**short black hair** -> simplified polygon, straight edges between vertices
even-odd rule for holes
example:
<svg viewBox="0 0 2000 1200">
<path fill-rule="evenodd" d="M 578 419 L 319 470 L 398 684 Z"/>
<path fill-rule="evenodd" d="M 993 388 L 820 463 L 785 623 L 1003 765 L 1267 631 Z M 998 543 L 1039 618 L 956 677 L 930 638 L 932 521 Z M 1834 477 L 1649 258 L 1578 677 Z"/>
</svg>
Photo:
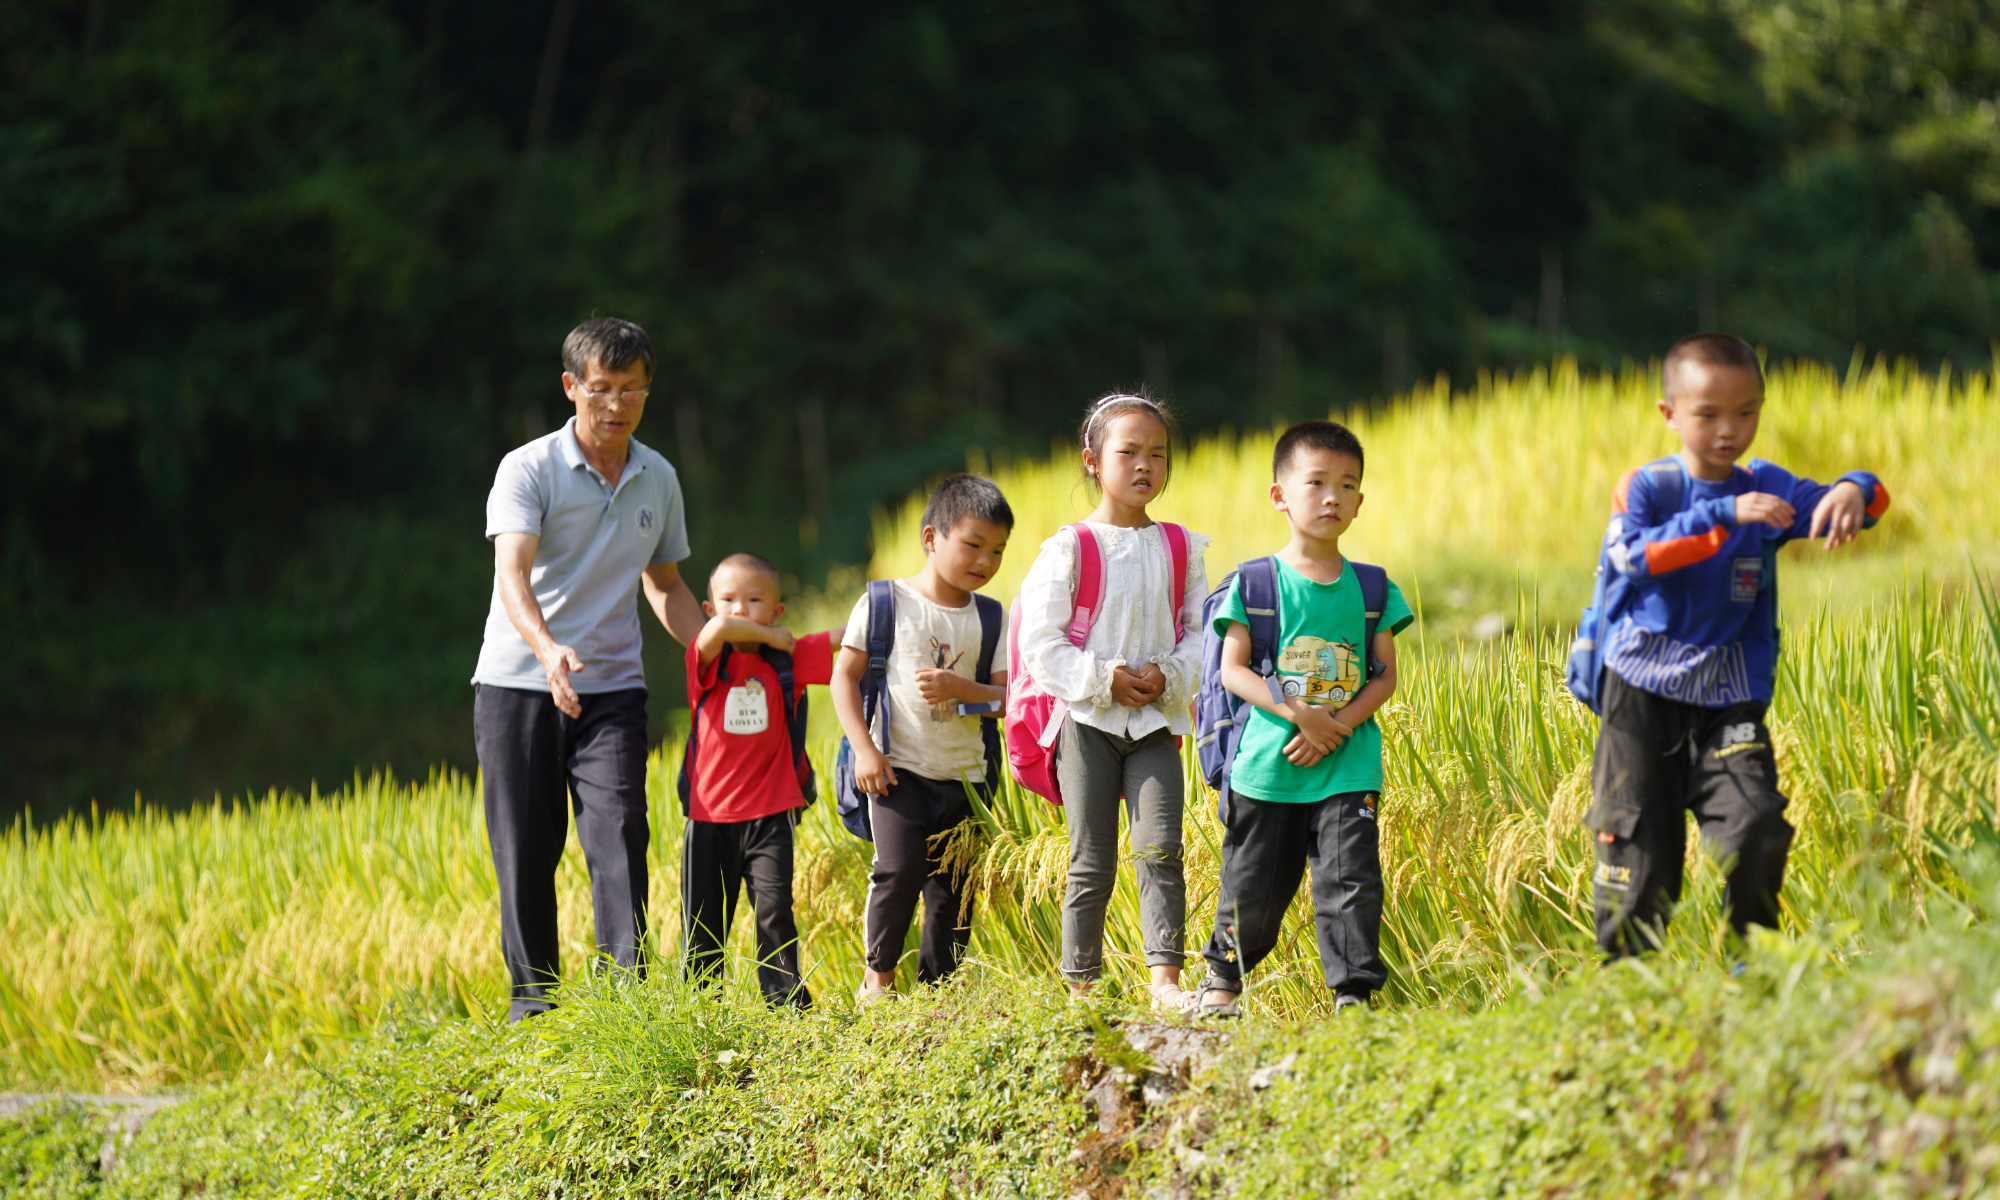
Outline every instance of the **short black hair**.
<svg viewBox="0 0 2000 1200">
<path fill-rule="evenodd" d="M 1683 337 L 1669 349 L 1662 364 L 1662 399 L 1671 406 L 1670 380 L 1676 368 L 1683 362 L 1696 362 L 1708 365 L 1732 366 L 1749 370 L 1757 380 L 1760 392 L 1765 384 L 1761 365 L 1754 347 L 1739 335 L 1722 332 L 1700 332 Z"/>
<path fill-rule="evenodd" d="M 1288 468 L 1296 454 L 1302 449 L 1314 449 L 1352 456 L 1357 464 L 1357 476 L 1365 466 L 1365 457 L 1361 443 L 1354 433 L 1343 425 L 1329 420 L 1315 419 L 1295 423 L 1281 434 L 1274 447 L 1272 468 L 1274 481 Z"/>
<path fill-rule="evenodd" d="M 635 362 L 643 362 L 649 380 L 654 370 L 654 355 L 648 336 L 642 328 L 633 322 L 607 317 L 587 320 L 572 330 L 563 342 L 562 357 L 564 369 L 578 380 L 583 379 L 594 361 L 610 371 L 623 370 Z"/>
<path fill-rule="evenodd" d="M 977 518 L 1012 531 L 1015 516 L 997 485 L 986 477 L 970 474 L 957 474 L 942 480 L 933 490 L 922 516 L 921 527 L 930 527 L 942 534 L 950 533 L 964 519 Z"/>
<path fill-rule="evenodd" d="M 712 569 L 708 581 L 707 591 L 712 598 L 714 591 L 714 579 L 724 567 L 747 567 L 767 575 L 782 592 L 782 575 L 776 564 L 767 558 L 751 552 L 740 551 L 731 554 L 718 561 Z"/>
</svg>

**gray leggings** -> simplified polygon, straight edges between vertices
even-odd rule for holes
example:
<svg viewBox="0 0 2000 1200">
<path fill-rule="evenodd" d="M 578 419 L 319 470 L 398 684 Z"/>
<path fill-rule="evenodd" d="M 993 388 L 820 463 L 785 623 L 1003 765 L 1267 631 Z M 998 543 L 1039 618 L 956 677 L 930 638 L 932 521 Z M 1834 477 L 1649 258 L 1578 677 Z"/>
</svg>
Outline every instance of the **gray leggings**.
<svg viewBox="0 0 2000 1200">
<path fill-rule="evenodd" d="M 1135 741 L 1084 726 L 1066 715 L 1056 746 L 1056 770 L 1065 805 L 1070 851 L 1067 891 L 1062 914 L 1062 975 L 1073 982 L 1093 981 L 1101 977 L 1105 915 L 1116 879 L 1120 793 L 1130 811 L 1130 841 L 1137 879 L 1145 958 L 1148 965 L 1180 965 L 1184 960 L 1185 912 L 1182 829 L 1184 778 L 1177 740 L 1164 728 Z"/>
</svg>

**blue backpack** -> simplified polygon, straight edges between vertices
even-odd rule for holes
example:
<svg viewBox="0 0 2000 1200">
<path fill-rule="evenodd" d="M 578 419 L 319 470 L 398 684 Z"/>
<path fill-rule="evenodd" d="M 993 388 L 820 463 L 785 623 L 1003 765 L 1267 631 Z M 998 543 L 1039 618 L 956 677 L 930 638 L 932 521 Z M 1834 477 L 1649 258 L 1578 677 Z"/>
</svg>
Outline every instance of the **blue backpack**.
<svg viewBox="0 0 2000 1200">
<path fill-rule="evenodd" d="M 891 723 L 887 706 L 886 664 L 894 643 L 895 601 L 893 581 L 871 581 L 867 586 L 868 627 L 865 641 L 868 665 L 860 681 L 864 723 L 873 731 L 879 723 L 881 752 L 889 753 Z M 843 735 L 836 758 L 834 788 L 837 811 L 846 829 L 858 838 L 873 842 L 868 800 L 855 781 L 854 753 L 848 738 Z M 981 645 L 974 678 L 979 684 L 988 684 L 1004 621 L 1004 610 L 998 600 L 975 594 L 974 599 L 981 626 Z M 1001 756 L 998 722 L 981 721 L 987 766 L 986 785 L 989 792 L 998 785 Z M 1004 711 L 1004 700 L 986 703 L 957 705 L 959 716 L 978 716 Z"/>
<path fill-rule="evenodd" d="M 817 799 L 816 774 L 805 748 L 808 705 L 805 695 L 797 695 L 793 655 L 761 645 L 758 653 L 776 671 L 795 769 L 806 807 Z M 677 784 L 684 817 L 690 813 L 701 712 L 712 687 L 701 692 L 692 708 L 690 725 Z M 718 680 L 725 678 L 729 657 L 736 652 L 734 645 L 724 644 L 718 664 Z"/>
<path fill-rule="evenodd" d="M 1203 678 L 1195 700 L 1196 749 L 1204 780 L 1219 792 L 1219 813 L 1226 820 L 1228 794 L 1228 772 L 1248 718 L 1249 704 L 1224 687 L 1221 680 L 1222 635 L 1215 632 L 1216 619 L 1235 581 L 1241 580 L 1242 598 L 1251 645 L 1251 667 L 1266 680 L 1276 701 L 1284 699 L 1274 666 L 1281 630 L 1276 557 L 1269 556 L 1240 564 L 1237 570 L 1225 576 L 1203 604 Z M 1361 588 L 1365 615 L 1364 651 L 1368 662 L 1367 678 L 1373 679 L 1384 668 L 1371 651 L 1387 599 L 1388 576 L 1380 567 L 1349 560 Z"/>
<path fill-rule="evenodd" d="M 1607 604 L 1622 610 L 1625 597 L 1623 587 L 1607 601 L 1607 591 L 1621 583 L 1607 568 L 1612 539 L 1612 525 L 1607 522 L 1594 580 L 1592 600 L 1581 615 L 1576 637 L 1572 644 L 1566 671 L 1566 683 L 1573 696 L 1594 713 L 1598 712 L 1598 690 L 1603 664 L 1603 634 L 1620 613 L 1609 612 Z M 1652 476 L 1656 511 L 1663 513 L 1679 512 L 1685 488 L 1685 469 L 1676 456 L 1667 455 L 1648 463 L 1642 470 Z"/>
</svg>

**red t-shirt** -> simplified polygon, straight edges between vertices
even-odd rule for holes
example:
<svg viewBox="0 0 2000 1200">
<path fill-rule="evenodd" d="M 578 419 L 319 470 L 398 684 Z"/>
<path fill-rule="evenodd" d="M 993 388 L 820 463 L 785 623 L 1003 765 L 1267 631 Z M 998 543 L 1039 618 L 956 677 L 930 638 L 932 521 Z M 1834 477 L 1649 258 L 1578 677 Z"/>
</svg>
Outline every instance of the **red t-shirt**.
<svg viewBox="0 0 2000 1200">
<path fill-rule="evenodd" d="M 690 708 L 699 705 L 695 767 L 689 813 L 692 819 L 714 823 L 743 822 L 804 806 L 775 669 L 759 653 L 735 650 L 702 667 L 698 649 L 691 645 L 686 653 Z M 802 697 L 808 684 L 829 684 L 834 656 L 828 632 L 798 637 L 793 654 L 795 694 Z"/>
</svg>

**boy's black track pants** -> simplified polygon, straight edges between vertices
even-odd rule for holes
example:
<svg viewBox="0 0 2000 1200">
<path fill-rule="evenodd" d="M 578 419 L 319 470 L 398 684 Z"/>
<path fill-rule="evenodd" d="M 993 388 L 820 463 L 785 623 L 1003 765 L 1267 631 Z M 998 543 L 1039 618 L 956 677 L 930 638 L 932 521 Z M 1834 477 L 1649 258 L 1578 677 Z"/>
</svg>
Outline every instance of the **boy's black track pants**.
<svg viewBox="0 0 2000 1200">
<path fill-rule="evenodd" d="M 514 1020 L 552 1008 L 548 995 L 560 970 L 555 877 L 565 845 L 571 807 L 590 876 L 598 953 L 617 966 L 642 971 L 641 946 L 646 927 L 648 820 L 645 795 L 645 690 L 633 689 L 580 696 L 582 715 L 572 719 L 558 710 L 549 692 L 481 685 L 475 691 L 474 725 L 488 835 L 499 887 L 503 953 L 511 983 L 510 1018 Z"/>
<path fill-rule="evenodd" d="M 974 815 L 961 782 L 929 779 L 904 769 L 886 795 L 868 797 L 875 849 L 864 921 L 865 961 L 869 970 L 888 973 L 896 970 L 919 898 L 925 910 L 917 967 L 918 982 L 937 983 L 956 971 L 970 938 L 972 911 L 964 880 L 949 873 L 942 864 L 940 848 L 931 841 Z"/>
<path fill-rule="evenodd" d="M 795 829 L 799 809 L 741 822 L 715 823 L 688 819 L 684 837 L 682 871 L 687 976 L 694 979 L 714 979 L 723 969 L 723 949 L 741 888 L 747 887 L 755 913 L 759 988 L 767 1003 L 808 1007 L 811 999 L 801 977 L 798 934 L 793 905 Z"/>
<path fill-rule="evenodd" d="M 1342 793 L 1311 803 L 1266 802 L 1232 792 L 1228 800 L 1214 931 L 1204 950 L 1212 980 L 1235 986 L 1276 947 L 1286 911 L 1297 892 L 1304 869 L 1310 863 L 1315 928 L 1325 981 L 1329 989 L 1358 995 L 1372 993 L 1386 982 L 1387 972 L 1378 952 L 1384 892 L 1376 815 L 1377 792 Z"/>
<path fill-rule="evenodd" d="M 1600 685 L 1601 721 L 1592 770 L 1593 804 L 1584 825 L 1597 833 L 1594 905 L 1598 945 L 1613 958 L 1653 949 L 1670 908 L 1681 896 L 1686 848 L 1686 812 L 1693 811 L 1707 850 L 1726 865 L 1724 911 L 1739 935 L 1750 925 L 1777 927 L 1779 893 L 1794 829 L 1783 816 L 1788 800 L 1778 789 L 1777 769 L 1762 702 L 1710 709 L 1663 698 L 1632 686 L 1607 669 Z"/>
</svg>

